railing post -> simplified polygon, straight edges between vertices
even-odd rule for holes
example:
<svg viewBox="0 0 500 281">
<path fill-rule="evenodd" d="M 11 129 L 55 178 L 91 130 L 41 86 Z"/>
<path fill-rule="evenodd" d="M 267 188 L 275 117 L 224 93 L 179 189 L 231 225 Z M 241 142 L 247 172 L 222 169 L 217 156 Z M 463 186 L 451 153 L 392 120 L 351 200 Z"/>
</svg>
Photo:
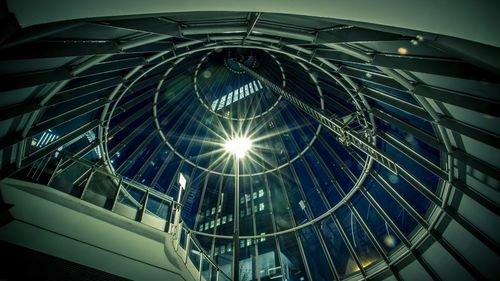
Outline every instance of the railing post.
<svg viewBox="0 0 500 281">
<path fill-rule="evenodd" d="M 139 210 L 139 214 L 137 218 L 138 221 L 141 222 L 142 222 L 144 215 L 144 214 L 146 210 L 147 203 L 149 199 L 149 189 L 146 189 L 145 199 L 143 204 L 141 210 Z"/>
<path fill-rule="evenodd" d="M 63 159 L 63 157 L 62 155 L 58 162 L 48 182 L 47 186 L 50 186 L 57 172 L 57 171 L 61 164 Z"/>
<path fill-rule="evenodd" d="M 111 211 L 114 211 L 115 206 L 117 201 L 120 194 L 121 189 L 121 185 L 123 180 L 120 176 L 119 180 L 116 193 L 111 207 Z"/>
<path fill-rule="evenodd" d="M 96 168 L 95 166 L 92 166 L 91 170 L 89 174 L 89 176 L 86 182 L 82 191 L 81 197 L 79 198 L 83 200 L 85 193 L 92 178 L 95 172 Z"/>
<path fill-rule="evenodd" d="M 186 234 L 186 243 L 185 250 L 184 263 L 187 263 L 188 253 L 191 242 L 191 234 L 190 232 Z"/>
<path fill-rule="evenodd" d="M 201 251 L 203 250 L 199 249 L 199 254 L 200 258 L 199 265 L 199 280 L 201 281 L 202 279 L 202 268 L 204 256 Z"/>
</svg>

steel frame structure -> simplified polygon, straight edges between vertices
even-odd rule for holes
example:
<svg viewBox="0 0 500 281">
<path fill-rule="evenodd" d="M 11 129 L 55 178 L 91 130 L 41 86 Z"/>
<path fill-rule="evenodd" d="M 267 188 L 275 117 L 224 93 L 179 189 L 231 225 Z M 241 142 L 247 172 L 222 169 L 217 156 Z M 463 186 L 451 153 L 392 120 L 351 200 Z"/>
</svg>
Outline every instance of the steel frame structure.
<svg viewBox="0 0 500 281">
<path fill-rule="evenodd" d="M 8 133 L 1 141 L 0 147 L 6 152 L 10 150 L 12 162 L 2 167 L 2 175 L 6 176 L 52 153 L 71 139 L 91 129 L 97 129 L 98 141 L 76 154 L 82 156 L 98 145 L 105 154 L 104 166 L 111 172 L 111 157 L 118 149 L 118 145 L 109 150 L 106 144 L 108 137 L 115 134 L 144 112 L 133 114 L 122 122 L 123 127 L 111 128 L 110 121 L 122 105 L 120 101 L 124 96 L 134 93 L 134 87 L 160 67 L 172 63 L 164 73 L 152 81 L 152 115 L 156 129 L 144 140 L 144 144 L 158 133 L 168 148 L 185 163 L 204 169 L 183 155 L 177 152 L 162 129 L 158 96 L 172 69 L 190 55 L 222 48 L 255 48 L 289 57 L 322 72 L 341 85 L 350 96 L 358 112 L 371 127 L 375 144 L 379 140 L 398 148 L 441 178 L 438 195 L 414 178 L 409 170 L 393 160 L 383 150 L 372 148 L 372 154 L 359 144 L 368 144 L 362 141 L 356 146 L 372 157 L 364 159 L 353 150 L 349 150 L 364 168 L 362 176 L 348 175 L 355 185 L 348 194 L 335 186 L 344 198 L 335 206 L 330 206 L 326 198 L 321 198 L 330 210 L 299 226 L 290 212 L 293 228 L 265 234 L 239 235 L 240 239 L 274 238 L 279 252 L 279 236 L 289 233 L 295 234 L 309 279 L 311 278 L 299 233 L 301 229 L 311 226 L 318 237 L 330 268 L 337 280 L 342 278 L 330 256 L 318 225 L 327 218 L 332 218 L 360 271 L 356 276 L 366 280 L 379 276 L 388 270 L 398 280 L 403 280 L 398 272 L 398 265 L 415 259 L 433 279 L 441 279 L 421 256 L 431 241 L 439 243 L 472 277 L 486 279 L 485 275 L 472 264 L 442 236 L 441 230 L 453 220 L 498 254 L 500 247 L 497 242 L 457 212 L 460 197 L 465 194 L 496 215 L 500 214 L 500 208 L 494 201 L 470 186 L 456 170 L 471 167 L 498 181 L 500 174 L 498 168 L 470 154 L 458 145 L 460 136 L 467 136 L 497 148 L 500 136 L 438 112 L 435 104 L 446 103 L 498 117 L 498 102 L 428 85 L 409 79 L 403 70 L 464 77 L 477 70 L 465 61 L 396 56 L 366 53 L 356 46 L 355 42 L 387 40 L 401 37 L 394 34 L 354 27 L 332 31 L 300 32 L 278 26 L 260 25 L 261 13 L 249 13 L 247 21 L 235 24 L 186 26 L 168 23 L 169 29 L 154 28 L 158 18 L 99 21 L 94 23 L 114 28 L 132 30 L 138 34 L 137 39 L 99 44 L 79 42 L 69 44 L 61 42 L 38 44 L 37 39 L 62 29 L 52 29 L 41 36 L 6 43 L 0 48 L 11 50 L 12 46 L 22 45 L 26 51 L 16 52 L 14 57 L 1 56 L 0 60 L 24 58 L 50 58 L 66 55 L 87 57 L 73 68 L 61 67 L 41 73 L 32 73 L 1 78 L 2 91 L 38 86 L 43 93 L 42 98 L 33 97 L 10 109 L 2 119 L 6 120 L 22 116 L 25 120 L 22 130 Z M 335 214 L 336 209 L 345 205 L 352 211 L 380 255 L 379 266 L 364 268 Z M 351 202 L 352 195 L 359 190 L 402 241 L 401 250 L 387 254 Z M 365 187 L 364 180 L 368 175 L 373 176 L 388 193 L 418 221 L 419 226 L 412 237 L 406 236 Z M 398 174 L 433 203 L 427 216 L 423 216 L 408 203 L 386 179 L 372 169 L 373 160 L 378 161 Z M 96 111 L 100 116 L 33 153 L 28 152 L 30 137 L 44 130 L 79 117 L 89 111 Z M 406 144 L 377 129 L 375 120 L 383 120 L 399 126 L 438 150 L 441 155 L 441 165 L 437 166 Z M 50 106 L 57 106 L 69 101 L 76 95 L 86 95 L 97 91 L 106 91 L 106 95 L 94 103 L 75 108 L 48 120 L 39 120 L 43 112 Z M 405 91 L 415 99 L 415 105 L 379 89 L 359 84 L 352 78 L 361 79 L 367 70 L 356 66 L 359 61 L 376 68 L 376 78 L 389 87 Z M 393 105 L 432 124 L 435 132 L 434 136 L 401 120 L 382 109 L 369 106 L 368 99 Z M 78 78 L 127 68 L 127 73 L 81 87 L 71 88 L 71 81 Z M 145 56 L 135 56 L 133 51 L 166 40 L 172 45 L 162 46 Z M 315 48 L 332 50 L 350 58 L 356 63 L 344 64 Z M 332 130 L 342 127 L 341 122 L 328 126 L 331 120 L 319 114 L 310 113 L 324 126 Z M 207 236 L 216 239 L 232 239 L 232 236 L 216 234 L 215 227 L 213 234 L 189 229 L 191 235 Z M 293 103 L 293 96 L 286 96 L 285 90 L 275 86 L 277 92 Z M 111 60 L 114 55 L 133 55 L 123 60 Z M 287 163 L 265 173 L 276 171 L 292 163 L 295 159 L 288 159 Z M 50 48 L 63 48 L 66 54 L 51 52 Z M 148 162 L 161 152 L 159 147 L 148 158 Z M 319 135 L 320 125 L 313 140 L 324 142 Z M 73 28 L 75 24 L 63 25 L 63 30 Z M 209 174 L 228 175 L 206 169 Z M 126 143 L 136 134 L 130 134 L 122 143 Z M 262 83 L 267 80 L 253 73 Z M 302 198 L 307 202 L 306 196 L 300 187 Z M 350 37 L 342 37 L 346 32 L 352 32 Z M 311 140 L 306 149 L 313 149 Z M 311 207 L 306 205 L 307 212 L 312 213 Z M 488 75 L 488 79 L 495 80 L 496 76 Z M 139 153 L 137 148 L 130 157 Z M 462 70 L 453 73 L 458 66 Z M 144 164 L 140 169 L 141 173 L 145 170 Z M 241 175 L 251 177 L 259 174 Z M 150 98 L 144 93 L 144 100 Z"/>
</svg>

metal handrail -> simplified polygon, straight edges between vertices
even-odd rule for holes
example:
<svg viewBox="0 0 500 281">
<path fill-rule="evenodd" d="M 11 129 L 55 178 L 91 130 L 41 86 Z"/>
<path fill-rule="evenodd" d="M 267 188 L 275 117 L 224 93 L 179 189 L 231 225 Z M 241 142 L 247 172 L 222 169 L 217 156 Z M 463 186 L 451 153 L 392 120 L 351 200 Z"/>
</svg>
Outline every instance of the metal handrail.
<svg viewBox="0 0 500 281">
<path fill-rule="evenodd" d="M 180 210 L 182 205 L 171 197 L 165 194 L 161 193 L 150 187 L 126 178 L 115 175 L 91 162 L 75 157 L 66 152 L 67 153 L 61 153 L 61 159 L 67 159 L 74 162 L 89 168 L 93 168 L 93 171 L 109 177 L 117 181 L 118 187 L 131 202 L 139 208 L 143 208 L 143 205 L 132 197 L 128 191 L 121 183 L 125 183 L 133 187 L 153 195 L 167 202 L 170 202 L 174 208 L 171 210 Z M 196 234 L 196 232 L 185 226 L 181 219 L 177 226 L 179 230 L 185 232 L 189 241 L 185 246 L 186 254 L 190 244 L 191 244 L 198 248 L 200 254 L 200 258 L 205 260 L 209 263 L 211 267 L 216 268 L 217 274 L 221 274 L 228 280 L 232 280 L 204 250 L 197 240 L 192 237 L 189 233 L 193 233 Z M 177 240 L 177 243 L 180 244 L 180 233 L 177 229 L 172 232 L 173 240 Z M 56 175 L 62 171 L 54 170 L 54 175 Z M 201 269 L 197 270 L 199 275 L 201 276 Z"/>
<path fill-rule="evenodd" d="M 165 194 L 161 193 L 154 189 L 137 182 L 124 177 L 119 177 L 110 173 L 106 170 L 100 167 L 96 167 L 96 165 L 89 162 L 85 160 L 79 159 L 66 153 L 61 156 L 82 165 L 95 169 L 95 172 L 108 176 L 118 181 L 121 180 L 125 183 L 136 188 L 153 195 L 163 200 L 171 203 L 174 205 L 182 205 L 177 202 L 171 197 Z M 141 203 L 134 199 L 130 194 L 124 187 L 120 185 L 120 189 L 124 194 L 136 207 L 141 208 L 143 207 Z"/>
<path fill-rule="evenodd" d="M 181 227 L 181 230 L 184 230 L 187 236 L 192 244 L 193 244 L 198 248 L 200 253 L 203 257 L 205 259 L 209 262 L 209 264 L 215 268 L 218 273 L 224 275 L 224 277 L 228 280 L 232 280 L 217 264 L 203 249 L 203 248 L 196 239 L 189 235 L 187 235 L 188 234 L 192 232 L 189 228 L 185 227 L 183 222 L 181 221 L 182 222 L 178 225 Z M 175 232 L 174 237 L 174 239 L 177 239 L 179 244 L 180 242 L 180 237 L 177 237 L 177 232 Z M 188 243 L 186 243 L 186 248 L 185 250 L 187 253 L 188 249 Z M 201 271 L 198 273 L 201 274 Z"/>
</svg>

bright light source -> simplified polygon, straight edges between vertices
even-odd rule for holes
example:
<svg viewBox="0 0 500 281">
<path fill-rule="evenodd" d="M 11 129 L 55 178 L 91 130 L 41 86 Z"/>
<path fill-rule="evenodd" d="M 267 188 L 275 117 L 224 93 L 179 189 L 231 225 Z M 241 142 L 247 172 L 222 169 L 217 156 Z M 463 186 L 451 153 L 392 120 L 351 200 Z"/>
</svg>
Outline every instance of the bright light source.
<svg viewBox="0 0 500 281">
<path fill-rule="evenodd" d="M 187 181 L 185 177 L 184 177 L 182 173 L 181 174 L 180 172 L 178 181 L 180 185 L 183 188 L 181 189 L 185 189 Z"/>
<path fill-rule="evenodd" d="M 244 137 L 240 138 L 235 138 L 227 141 L 224 146 L 225 150 L 231 153 L 235 154 L 235 156 L 239 158 L 243 158 L 246 154 L 246 152 L 250 150 L 252 145 L 252 142 L 247 138 L 242 138 Z"/>
</svg>

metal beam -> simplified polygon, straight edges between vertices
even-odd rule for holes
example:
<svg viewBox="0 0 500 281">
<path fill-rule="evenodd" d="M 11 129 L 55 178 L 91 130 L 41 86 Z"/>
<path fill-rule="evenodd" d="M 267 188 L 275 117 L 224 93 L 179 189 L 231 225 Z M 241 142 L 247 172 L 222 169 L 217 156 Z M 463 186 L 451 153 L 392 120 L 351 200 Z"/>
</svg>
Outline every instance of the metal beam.
<svg viewBox="0 0 500 281">
<path fill-rule="evenodd" d="M 339 73 L 362 80 L 373 83 L 392 88 L 399 90 L 406 91 L 406 88 L 399 83 L 393 79 L 385 75 L 369 71 L 348 66 L 341 66 L 338 71 Z"/>
<path fill-rule="evenodd" d="M 414 94 L 448 104 L 450 104 L 471 110 L 476 111 L 493 116 L 500 117 L 500 102 L 497 100 L 488 99 L 480 97 L 454 91 L 446 89 L 444 89 L 422 84 L 418 84 L 415 88 L 413 92 Z"/>
<path fill-rule="evenodd" d="M 37 101 L 33 99 L 31 99 L 20 103 L 5 107 L 0 108 L 0 112 L 3 112 L 0 116 L 0 121 L 8 120 L 8 119 L 16 117 L 33 111 L 41 108 L 41 107 Z"/>
<path fill-rule="evenodd" d="M 372 65 L 410 71 L 426 73 L 446 76 L 465 79 L 482 81 L 486 80 L 499 82 L 500 77 L 485 71 L 475 66 L 462 61 L 445 58 L 421 57 L 417 56 L 384 54 L 376 54 L 373 58 Z"/>
<path fill-rule="evenodd" d="M 316 57 L 323 58 L 328 60 L 332 60 L 336 61 L 354 63 L 361 64 L 365 64 L 365 61 L 359 58 L 355 57 L 343 52 L 338 51 L 331 49 L 316 48 L 314 51 L 314 56 Z"/>
<path fill-rule="evenodd" d="M 498 63 L 500 60 L 500 53 L 498 47 L 494 47 L 489 45 L 483 44 L 476 42 L 448 36 L 438 35 L 433 41 L 425 41 L 439 49 L 443 49 L 459 58 L 460 58 L 473 64 L 497 73 L 498 75 L 500 72 L 500 67 Z"/>
<path fill-rule="evenodd" d="M 377 108 L 372 108 L 370 112 L 376 117 L 388 123 L 396 126 L 407 132 L 412 134 L 420 140 L 426 143 L 442 152 L 447 152 L 443 144 L 441 144 L 437 138 L 424 131 L 423 131 L 416 127 L 392 115 Z"/>
<path fill-rule="evenodd" d="M 80 98 L 87 95 L 119 85 L 123 82 L 123 78 L 120 76 L 110 78 L 106 79 L 102 79 L 94 82 L 86 83 L 76 87 L 63 90 L 57 93 L 53 98 L 48 101 L 46 105 L 49 106 L 68 101 L 74 99 Z"/>
<path fill-rule="evenodd" d="M 68 57 L 92 55 L 96 55 L 115 54 L 121 52 L 118 46 L 114 41 L 92 40 L 94 41 L 86 40 L 61 40 L 55 41 L 44 41 L 27 43 L 14 47 L 3 49 L 0 55 L 0 60 L 13 60 L 26 59 L 47 58 Z"/>
<path fill-rule="evenodd" d="M 459 149 L 455 149 L 452 153 L 452 156 L 457 159 L 474 169 L 479 171 L 486 175 L 487 175 L 499 181 L 500 181 L 500 169 L 494 166 Z"/>
<path fill-rule="evenodd" d="M 21 29 L 17 33 L 12 36 L 8 37 L 4 42 L 0 39 L 1 44 L 0 49 L 3 49 L 12 47 L 29 42 L 55 34 L 84 24 L 84 22 L 54 22 L 56 23 L 51 23 L 39 25 L 31 26 Z M 6 24 L 2 22 L 3 27 L 2 28 L 4 32 L 11 29 L 7 28 L 11 25 Z"/>
<path fill-rule="evenodd" d="M 180 27 L 176 23 L 170 22 L 161 18 L 138 18 L 134 19 L 112 20 L 97 23 L 100 24 L 117 28 L 125 29 L 133 31 L 144 32 L 157 34 L 168 35 L 174 37 L 181 37 L 180 31 Z"/>
<path fill-rule="evenodd" d="M 84 71 L 79 74 L 79 76 L 87 76 L 105 73 L 117 71 L 121 70 L 135 67 L 146 64 L 146 60 L 142 57 L 136 57 L 134 58 L 129 58 L 117 60 L 103 62 L 96 65 L 91 68 Z"/>
<path fill-rule="evenodd" d="M 417 117 L 421 118 L 425 120 L 431 120 L 429 114 L 422 108 L 418 106 L 391 95 L 385 93 L 381 91 L 365 87 L 361 87 L 358 91 L 359 93 L 364 95 L 370 98 L 381 102 L 396 108 L 407 112 Z"/>
<path fill-rule="evenodd" d="M 3 92 L 17 89 L 30 87 L 39 85 L 44 84 L 66 80 L 73 78 L 70 71 L 64 68 L 60 68 L 58 69 L 48 70 L 29 73 L 15 74 L 7 75 L 0 77 L 0 92 Z"/>
<path fill-rule="evenodd" d="M 441 116 L 440 121 L 439 119 L 439 124 L 446 128 L 447 128 L 463 135 L 469 137 L 478 141 L 496 148 L 500 148 L 500 137 L 494 133 L 481 129 L 475 127 L 471 125 L 458 121 L 446 116 Z"/>
<path fill-rule="evenodd" d="M 30 137 L 35 135 L 46 130 L 53 128 L 70 121 L 76 118 L 98 109 L 106 104 L 112 102 L 108 100 L 103 98 L 72 109 L 54 117 L 43 121 L 32 127 L 30 129 L 25 137 Z"/>
<path fill-rule="evenodd" d="M 248 23 L 246 34 L 243 39 L 241 44 L 245 44 L 245 40 L 251 35 L 256 24 L 262 13 L 258 12 L 251 12 L 248 21 L 247 25 Z"/>
<path fill-rule="evenodd" d="M 404 154 L 410 159 L 414 161 L 426 169 L 442 178 L 442 179 L 447 180 L 448 178 L 448 173 L 422 155 L 406 145 L 390 134 L 380 131 L 376 134 L 384 141 L 398 150 Z"/>
<path fill-rule="evenodd" d="M 362 28 L 353 26 L 343 26 L 323 31 L 319 31 L 317 36 L 316 43 L 320 44 L 327 43 L 350 43 L 363 42 L 384 41 L 395 40 L 404 38 L 401 35 L 379 31 Z"/>
<path fill-rule="evenodd" d="M 99 120 L 94 120 L 65 135 L 43 147 L 31 154 L 26 158 L 22 162 L 22 167 L 25 167 L 38 159 L 47 155 L 53 152 L 66 143 L 71 140 L 77 137 L 94 128 L 100 124 Z"/>
</svg>

